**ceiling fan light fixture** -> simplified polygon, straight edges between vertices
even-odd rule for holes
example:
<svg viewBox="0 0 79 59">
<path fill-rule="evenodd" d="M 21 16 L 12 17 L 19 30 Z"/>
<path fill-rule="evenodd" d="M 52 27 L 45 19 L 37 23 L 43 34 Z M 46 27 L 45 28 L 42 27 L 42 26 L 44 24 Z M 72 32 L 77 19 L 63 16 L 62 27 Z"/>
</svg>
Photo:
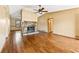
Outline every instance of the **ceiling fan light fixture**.
<svg viewBox="0 0 79 59">
<path fill-rule="evenodd" d="M 35 13 L 44 14 L 45 12 L 49 12 L 46 10 L 45 9 L 45 8 L 40 5 L 37 6 L 40 8 L 34 10 L 38 12 Z"/>
<path fill-rule="evenodd" d="M 38 12 L 41 14 L 42 14 L 42 12 Z"/>
</svg>

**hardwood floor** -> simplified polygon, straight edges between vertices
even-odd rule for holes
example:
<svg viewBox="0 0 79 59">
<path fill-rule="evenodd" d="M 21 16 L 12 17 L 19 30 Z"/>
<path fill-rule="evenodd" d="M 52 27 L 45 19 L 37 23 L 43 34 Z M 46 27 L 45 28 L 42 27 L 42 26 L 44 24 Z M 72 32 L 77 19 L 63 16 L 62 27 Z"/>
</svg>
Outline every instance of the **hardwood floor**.
<svg viewBox="0 0 79 59">
<path fill-rule="evenodd" d="M 29 35 L 21 37 L 21 32 L 19 31 L 11 31 L 11 32 L 8 39 L 6 41 L 4 46 L 2 50 L 2 53 L 62 53 L 75 52 L 79 52 L 79 40 L 69 38 L 58 35 L 51 33 L 47 33 L 41 32 L 37 34 L 31 35 Z"/>
</svg>

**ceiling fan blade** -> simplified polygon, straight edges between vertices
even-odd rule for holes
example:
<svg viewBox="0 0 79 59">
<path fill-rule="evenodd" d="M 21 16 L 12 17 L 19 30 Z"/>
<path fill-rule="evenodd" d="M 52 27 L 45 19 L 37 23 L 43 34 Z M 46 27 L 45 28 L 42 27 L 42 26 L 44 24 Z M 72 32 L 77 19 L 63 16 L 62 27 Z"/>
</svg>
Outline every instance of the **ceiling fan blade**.
<svg viewBox="0 0 79 59">
<path fill-rule="evenodd" d="M 33 12 L 36 13 L 42 14 L 42 12 Z"/>
<path fill-rule="evenodd" d="M 44 10 L 44 8 L 42 8 L 38 10 L 40 12 Z"/>
<path fill-rule="evenodd" d="M 45 9 L 43 8 L 42 8 L 41 11 Z"/>
<path fill-rule="evenodd" d="M 47 11 L 41 11 L 44 12 L 49 12 Z"/>
</svg>

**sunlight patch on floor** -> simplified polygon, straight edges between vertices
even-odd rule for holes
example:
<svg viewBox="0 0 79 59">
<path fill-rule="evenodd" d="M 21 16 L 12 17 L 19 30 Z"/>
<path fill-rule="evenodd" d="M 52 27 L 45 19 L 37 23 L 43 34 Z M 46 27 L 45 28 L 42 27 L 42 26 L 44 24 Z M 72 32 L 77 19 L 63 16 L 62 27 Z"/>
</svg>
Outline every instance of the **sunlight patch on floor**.
<svg viewBox="0 0 79 59">
<path fill-rule="evenodd" d="M 21 37 L 22 39 L 21 35 L 21 31 L 17 31 L 15 34 L 15 38 L 16 44 L 20 44 L 18 43 L 21 42 Z"/>
</svg>

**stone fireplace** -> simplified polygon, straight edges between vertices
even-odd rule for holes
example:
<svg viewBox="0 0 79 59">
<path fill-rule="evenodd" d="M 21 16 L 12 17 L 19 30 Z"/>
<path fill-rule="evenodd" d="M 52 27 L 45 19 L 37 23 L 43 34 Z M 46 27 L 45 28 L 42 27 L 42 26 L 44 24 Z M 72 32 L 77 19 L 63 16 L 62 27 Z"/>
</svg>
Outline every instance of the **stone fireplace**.
<svg viewBox="0 0 79 59">
<path fill-rule="evenodd" d="M 26 35 L 31 34 L 39 33 L 37 31 L 37 22 L 28 21 L 24 21 L 22 24 L 22 33 Z"/>
</svg>

